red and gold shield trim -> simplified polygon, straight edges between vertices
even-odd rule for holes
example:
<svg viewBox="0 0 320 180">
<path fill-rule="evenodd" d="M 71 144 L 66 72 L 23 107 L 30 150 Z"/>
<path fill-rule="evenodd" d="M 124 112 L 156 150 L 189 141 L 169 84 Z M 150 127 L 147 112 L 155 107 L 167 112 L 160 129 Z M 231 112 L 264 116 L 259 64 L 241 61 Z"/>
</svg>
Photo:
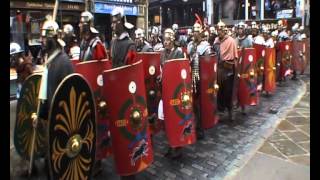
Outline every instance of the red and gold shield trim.
<svg viewBox="0 0 320 180">
<path fill-rule="evenodd" d="M 165 129 L 168 139 L 170 147 L 179 147 L 184 146 L 195 143 L 196 139 L 195 132 L 195 127 L 193 107 L 192 91 L 191 82 L 191 69 L 190 64 L 188 59 L 172 59 L 164 63 L 162 78 L 162 89 L 163 107 L 165 120 Z"/>
<path fill-rule="evenodd" d="M 238 93 L 239 103 L 241 106 L 250 105 L 257 105 L 258 101 L 257 86 L 257 75 L 255 69 L 255 60 L 256 56 L 254 48 L 245 48 L 242 53 L 242 59 L 239 63 L 240 69 L 240 73 L 238 74 L 239 80 L 239 86 Z"/>
<path fill-rule="evenodd" d="M 97 148 L 96 159 L 100 160 L 108 156 L 112 153 L 111 142 L 110 136 L 109 123 L 106 110 L 101 106 L 106 104 L 103 102 L 105 101 L 102 92 L 103 83 L 102 72 L 105 70 L 111 69 L 110 61 L 106 60 L 93 60 L 91 61 L 87 61 L 76 64 L 75 68 L 75 72 L 76 72 L 84 76 L 89 83 L 93 91 L 97 108 Z"/>
<path fill-rule="evenodd" d="M 139 61 L 131 65 L 128 65 L 108 70 L 103 72 L 103 95 L 105 98 L 107 105 L 107 109 L 110 121 L 110 128 L 114 158 L 117 173 L 122 176 L 126 176 L 135 174 L 147 168 L 153 162 L 153 149 L 152 149 L 147 117 L 148 115 L 146 97 L 146 91 L 144 81 L 143 61 Z"/>
<path fill-rule="evenodd" d="M 217 77 L 217 58 L 216 54 L 211 56 L 201 56 L 200 59 L 200 107 L 201 111 L 200 115 L 201 119 L 201 127 L 205 129 L 208 129 L 213 127 L 218 121 L 218 115 L 216 114 L 217 102 L 217 94 L 218 90 Z"/>
<path fill-rule="evenodd" d="M 266 57 L 264 65 L 265 66 L 264 71 L 264 82 L 263 89 L 267 92 L 271 93 L 275 91 L 276 85 L 276 52 L 275 48 L 266 48 L 265 51 L 266 54 L 265 55 Z"/>
</svg>

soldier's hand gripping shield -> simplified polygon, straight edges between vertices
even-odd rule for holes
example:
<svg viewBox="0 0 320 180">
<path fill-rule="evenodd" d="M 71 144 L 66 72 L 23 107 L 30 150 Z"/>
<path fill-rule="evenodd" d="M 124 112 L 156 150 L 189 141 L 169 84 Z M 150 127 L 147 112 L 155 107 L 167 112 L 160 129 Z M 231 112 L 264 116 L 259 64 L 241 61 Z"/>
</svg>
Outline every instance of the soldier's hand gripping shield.
<svg viewBox="0 0 320 180">
<path fill-rule="evenodd" d="M 306 45 L 305 41 L 293 41 L 292 44 L 292 64 L 293 70 L 300 72 L 304 72 L 307 63 L 306 58 Z"/>
<path fill-rule="evenodd" d="M 282 41 L 284 42 L 279 42 L 278 45 L 280 52 L 280 61 L 279 78 L 282 79 L 283 79 L 290 74 L 290 70 L 292 61 L 292 42 L 290 41 Z"/>
<path fill-rule="evenodd" d="M 142 60 L 143 65 L 144 69 L 144 73 L 146 90 L 147 100 L 148 114 L 150 117 L 149 123 L 151 131 L 151 133 L 156 133 L 160 131 L 160 123 L 157 118 L 158 117 L 153 115 L 155 114 L 156 116 L 158 109 L 158 105 L 161 98 L 161 88 L 158 82 L 157 83 L 157 78 L 160 74 L 160 53 L 158 52 L 144 52 L 140 53 L 137 53 L 136 59 L 138 60 Z"/>
<path fill-rule="evenodd" d="M 276 52 L 275 48 L 265 48 L 265 52 L 264 75 L 264 79 L 263 90 L 270 93 L 274 92 L 276 87 Z"/>
<path fill-rule="evenodd" d="M 165 129 L 168 140 L 171 147 L 180 147 L 195 143 L 196 139 L 195 132 L 195 127 L 193 107 L 192 91 L 191 80 L 191 69 L 189 60 L 185 59 L 174 59 L 165 62 L 163 67 L 162 88 L 162 94 L 165 126 Z"/>
<path fill-rule="evenodd" d="M 14 131 L 14 144 L 17 152 L 23 159 L 30 160 L 30 156 L 33 150 L 33 161 L 44 156 L 46 151 L 46 143 L 47 117 L 39 117 L 39 104 L 38 98 L 41 81 L 42 75 L 40 74 L 33 74 L 28 77 L 23 84 L 20 97 L 18 100 L 17 104 L 16 121 Z M 34 143 L 32 142 L 34 137 L 35 139 Z"/>
<path fill-rule="evenodd" d="M 242 57 L 239 62 L 240 68 L 239 74 L 238 75 L 239 79 L 239 83 L 238 94 L 239 103 L 241 106 L 250 105 L 257 105 L 258 101 L 257 86 L 257 75 L 255 69 L 255 60 L 256 56 L 254 48 L 244 48 L 242 52 Z"/>
<path fill-rule="evenodd" d="M 97 145 L 96 160 L 100 160 L 108 156 L 112 153 L 110 134 L 110 128 L 107 113 L 107 105 L 102 93 L 103 87 L 103 83 L 102 72 L 105 70 L 111 69 L 111 64 L 109 60 L 93 60 L 91 61 L 87 61 L 76 64 L 75 68 L 75 72 L 76 72 L 84 76 L 88 82 L 93 92 L 95 98 L 95 102 L 97 110 Z"/>
<path fill-rule="evenodd" d="M 95 161 L 96 143 L 96 110 L 93 93 L 88 83 L 82 75 L 75 73 L 70 75 L 69 75 L 62 80 L 54 94 L 49 113 L 49 123 L 48 142 L 49 148 L 48 157 L 51 179 L 89 179 L 91 175 L 93 165 Z"/>
<path fill-rule="evenodd" d="M 213 127 L 218 121 L 218 115 L 216 114 L 217 104 L 217 94 L 219 87 L 217 83 L 217 57 L 216 55 L 212 55 L 210 56 L 200 56 L 200 106 L 201 114 L 200 112 L 201 122 L 201 127 L 204 129 L 208 129 Z"/>
<path fill-rule="evenodd" d="M 145 169 L 150 166 L 153 160 L 153 152 L 147 118 L 148 114 L 146 96 L 146 90 L 144 80 L 143 63 L 140 61 L 131 65 L 124 66 L 105 71 L 103 73 L 103 95 L 105 98 L 108 105 L 108 112 L 110 119 L 110 129 L 112 142 L 113 154 L 117 173 L 122 176 L 126 176 L 135 174 Z"/>
</svg>

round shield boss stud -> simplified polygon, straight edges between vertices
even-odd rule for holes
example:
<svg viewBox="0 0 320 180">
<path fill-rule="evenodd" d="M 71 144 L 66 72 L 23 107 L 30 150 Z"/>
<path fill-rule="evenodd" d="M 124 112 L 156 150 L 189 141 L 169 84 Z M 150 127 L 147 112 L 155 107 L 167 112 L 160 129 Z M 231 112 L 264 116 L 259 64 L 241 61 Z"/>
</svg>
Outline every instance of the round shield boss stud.
<svg viewBox="0 0 320 180">
<path fill-rule="evenodd" d="M 253 56 L 251 55 L 250 54 L 248 58 L 250 63 L 251 62 L 253 61 Z"/>
<path fill-rule="evenodd" d="M 181 71 L 181 75 L 182 79 L 186 79 L 187 77 L 187 73 L 185 69 L 182 69 Z"/>
<path fill-rule="evenodd" d="M 286 45 L 285 48 L 287 50 L 289 50 L 289 45 Z"/>
<path fill-rule="evenodd" d="M 137 89 L 136 84 L 134 81 L 131 81 L 129 84 L 129 91 L 132 95 L 133 94 L 136 92 L 136 87 Z"/>
<path fill-rule="evenodd" d="M 153 65 L 149 67 L 149 73 L 150 75 L 154 75 L 155 73 L 155 67 Z"/>
<path fill-rule="evenodd" d="M 103 78 L 101 74 L 99 75 L 98 75 L 97 79 L 97 83 L 99 86 L 103 86 Z"/>
<path fill-rule="evenodd" d="M 262 50 L 262 57 L 266 56 L 265 55 L 265 50 Z"/>
</svg>

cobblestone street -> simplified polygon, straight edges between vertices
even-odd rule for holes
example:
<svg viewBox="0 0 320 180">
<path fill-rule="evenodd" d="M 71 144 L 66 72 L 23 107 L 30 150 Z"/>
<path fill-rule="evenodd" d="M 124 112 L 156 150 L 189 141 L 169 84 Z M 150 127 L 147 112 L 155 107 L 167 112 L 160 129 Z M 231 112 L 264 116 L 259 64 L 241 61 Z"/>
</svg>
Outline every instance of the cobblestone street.
<svg viewBox="0 0 320 180">
<path fill-rule="evenodd" d="M 301 80 L 297 81 L 287 80 L 284 86 L 278 87 L 275 95 L 268 98 L 261 96 L 259 106 L 255 107 L 248 107 L 246 116 L 242 115 L 239 110 L 235 113 L 236 120 L 236 124 L 231 124 L 226 121 L 224 116 L 216 127 L 207 131 L 205 139 L 183 149 L 183 157 L 178 160 L 169 160 L 163 156 L 167 150 L 168 145 L 163 131 L 154 137 L 154 163 L 145 171 L 137 175 L 137 179 L 222 179 L 230 177 L 238 173 L 245 164 L 258 151 L 270 154 L 299 163 L 308 164 L 309 152 L 309 112 L 308 110 L 309 94 L 305 94 L 309 80 L 305 82 Z M 14 176 L 13 179 L 21 179 L 16 177 L 22 170 L 27 168 L 25 162 L 17 155 L 13 146 L 12 135 L 15 115 L 11 110 L 11 169 Z M 114 170 L 113 165 L 112 158 L 108 158 L 103 161 L 104 172 L 95 179 L 120 179 Z M 33 179 L 42 179 L 46 177 L 43 168 L 43 161 L 37 163 L 40 173 L 38 177 Z M 270 107 L 277 107 L 279 113 L 275 114 L 269 113 Z M 279 127 L 271 137 L 271 135 L 277 126 Z M 302 101 L 298 104 L 303 95 Z"/>
</svg>

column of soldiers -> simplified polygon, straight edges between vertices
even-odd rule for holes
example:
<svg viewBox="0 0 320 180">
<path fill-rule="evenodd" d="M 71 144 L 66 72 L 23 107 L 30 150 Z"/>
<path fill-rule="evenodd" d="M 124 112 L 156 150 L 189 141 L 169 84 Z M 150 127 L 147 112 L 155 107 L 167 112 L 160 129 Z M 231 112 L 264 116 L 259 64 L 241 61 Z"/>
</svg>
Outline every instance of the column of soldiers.
<svg viewBox="0 0 320 180">
<path fill-rule="evenodd" d="M 302 40 L 306 38 L 303 27 L 296 23 L 292 28 L 292 35 L 289 36 L 285 25 L 280 20 L 277 27 L 272 27 L 264 23 L 259 27 L 255 21 L 250 24 L 241 22 L 230 29 L 221 21 L 215 26 L 205 27 L 202 23 L 197 21 L 192 28 L 187 30 L 185 39 L 180 38 L 177 24 L 164 30 L 163 35 L 157 27 L 152 27 L 150 37 L 147 38 L 143 29 L 137 28 L 134 32 L 134 36 L 132 39 L 128 32 L 133 30 L 134 26 L 127 21 L 122 8 L 115 8 L 112 13 L 112 23 L 111 25 L 114 35 L 111 42 L 110 52 L 107 50 L 99 37 L 99 33 L 94 27 L 94 16 L 89 12 L 82 12 L 80 19 L 80 45 L 78 42 L 71 25 L 64 25 L 61 37 L 59 37 L 58 24 L 50 19 L 45 22 L 42 28 L 42 42 L 46 53 L 45 64 L 47 75 L 41 86 L 47 85 L 46 91 L 42 98 L 44 106 L 43 105 L 42 114 L 47 114 L 49 105 L 54 92 L 61 80 L 74 71 L 72 66 L 69 60 L 74 60 L 85 61 L 106 59 L 110 58 L 112 61 L 112 67 L 115 68 L 134 63 L 137 52 L 160 52 L 160 63 L 162 68 L 165 62 L 171 59 L 184 58 L 189 57 L 192 75 L 193 109 L 195 114 L 197 139 L 201 140 L 205 137 L 204 131 L 200 126 L 200 116 L 199 93 L 200 71 L 199 62 L 200 56 L 209 56 L 215 53 L 218 58 L 218 83 L 219 87 L 217 105 L 220 112 L 227 110 L 229 120 L 233 122 L 235 120 L 233 114 L 234 109 L 233 96 L 235 89 L 235 80 L 237 76 L 236 70 L 239 65 L 238 49 L 249 48 L 254 44 L 258 44 L 273 48 L 277 42 L 289 40 Z M 182 153 L 181 147 L 169 148 L 165 156 L 173 159 L 181 157 Z M 101 161 L 97 161 L 94 167 L 94 174 L 97 175 L 102 170 Z M 10 44 L 10 55 L 20 53 L 16 44 Z M 159 102 L 158 119 L 164 120 L 162 101 Z M 160 74 L 158 81 L 161 85 L 162 74 Z M 245 107 L 241 106 L 242 112 L 245 115 Z M 122 179 L 131 178 L 135 178 L 132 176 L 127 176 Z M 294 70 L 293 80 L 297 78 Z M 19 62 L 23 61 L 23 57 L 19 57 Z M 19 70 L 17 76 L 23 76 Z M 186 47 L 186 51 L 182 50 Z"/>
</svg>

